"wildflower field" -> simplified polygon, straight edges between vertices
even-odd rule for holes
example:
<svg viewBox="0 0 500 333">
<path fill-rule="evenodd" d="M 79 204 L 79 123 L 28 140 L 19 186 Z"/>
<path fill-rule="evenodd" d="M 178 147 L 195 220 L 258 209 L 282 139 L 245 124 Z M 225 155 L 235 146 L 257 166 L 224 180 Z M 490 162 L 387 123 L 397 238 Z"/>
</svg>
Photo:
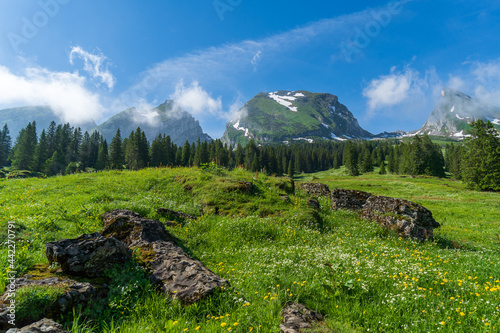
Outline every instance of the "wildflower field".
<svg viewBox="0 0 500 333">
<path fill-rule="evenodd" d="M 185 250 L 230 282 L 231 286 L 196 304 L 185 306 L 151 290 L 143 269 L 133 262 L 108 273 L 121 283 L 114 287 L 104 306 L 91 310 L 74 311 L 73 315 L 61 319 L 67 329 L 76 332 L 279 332 L 282 308 L 289 302 L 300 302 L 324 315 L 324 320 L 312 332 L 499 332 L 500 325 L 500 194 L 470 191 L 460 182 L 431 178 L 413 178 L 391 175 L 366 174 L 356 178 L 345 176 L 342 169 L 300 176 L 295 179 L 295 195 L 290 180 L 252 173 L 239 169 L 228 171 L 215 168 L 165 168 L 80 174 L 41 179 L 0 180 L 0 290 L 5 287 L 8 265 L 6 239 L 8 221 L 14 221 L 17 236 L 15 269 L 20 275 L 40 263 L 47 263 L 44 252 L 44 243 L 102 230 L 101 213 L 117 208 L 134 210 L 146 217 L 166 221 L 156 211 L 159 206 L 199 216 L 195 221 L 180 221 L 168 230 L 180 239 Z M 431 210 L 442 228 L 435 230 L 435 240 L 424 243 L 402 238 L 392 232 L 360 219 L 356 213 L 345 211 L 331 211 L 329 198 L 320 198 L 321 209 L 318 214 L 306 204 L 307 196 L 297 188 L 300 181 L 322 182 L 333 188 L 355 189 L 414 201 Z M 254 193 L 240 193 L 233 188 L 238 181 L 253 182 Z M 29 306 L 34 297 L 24 292 L 19 304 Z"/>
</svg>

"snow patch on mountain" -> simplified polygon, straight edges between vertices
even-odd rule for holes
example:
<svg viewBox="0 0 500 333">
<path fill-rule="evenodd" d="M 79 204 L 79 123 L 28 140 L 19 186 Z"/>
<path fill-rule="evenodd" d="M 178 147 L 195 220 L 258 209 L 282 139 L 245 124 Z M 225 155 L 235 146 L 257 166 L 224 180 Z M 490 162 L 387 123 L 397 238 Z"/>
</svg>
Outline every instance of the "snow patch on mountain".
<svg viewBox="0 0 500 333">
<path fill-rule="evenodd" d="M 457 113 L 456 116 L 459 120 L 462 120 L 466 118 L 460 117 Z"/>
<path fill-rule="evenodd" d="M 269 93 L 268 96 L 272 99 L 294 112 L 298 112 L 298 108 L 294 106 L 293 107 L 293 103 L 290 101 L 295 101 L 296 99 L 296 97 L 290 96 L 281 96 L 276 94 L 276 92 L 274 93 Z"/>
<path fill-rule="evenodd" d="M 453 106 L 450 111 L 451 112 L 453 113 L 455 109 L 455 106 Z"/>
<path fill-rule="evenodd" d="M 305 97 L 305 95 L 301 93 L 297 93 L 293 96 L 296 97 Z"/>
<path fill-rule="evenodd" d="M 239 120 L 232 126 L 237 130 L 244 131 L 245 133 L 245 137 L 249 137 L 249 131 L 248 129 L 244 127 L 240 127 L 239 124 L 240 126 L 240 122 Z"/>
<path fill-rule="evenodd" d="M 494 119 L 492 122 L 493 124 L 500 125 L 500 119 Z"/>
</svg>

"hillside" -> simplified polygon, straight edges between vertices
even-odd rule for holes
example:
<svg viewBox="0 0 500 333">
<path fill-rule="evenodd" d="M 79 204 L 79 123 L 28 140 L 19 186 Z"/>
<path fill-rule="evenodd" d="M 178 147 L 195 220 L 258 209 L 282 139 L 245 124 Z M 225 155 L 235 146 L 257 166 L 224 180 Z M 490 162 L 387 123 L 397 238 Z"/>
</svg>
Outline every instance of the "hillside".
<svg viewBox="0 0 500 333">
<path fill-rule="evenodd" d="M 212 140 L 202 129 L 197 121 L 187 112 L 174 107 L 174 101 L 169 100 L 154 109 L 142 112 L 134 108 L 127 109 L 117 114 L 105 122 L 96 127 L 96 130 L 100 132 L 109 143 L 115 134 L 118 128 L 121 130 L 122 137 L 126 137 L 139 126 L 144 131 L 148 139 L 152 140 L 160 134 L 170 135 L 172 142 L 178 145 L 183 145 L 185 141 L 196 142 L 199 137 L 202 142 Z"/>
<path fill-rule="evenodd" d="M 478 100 L 471 97 L 458 91 L 446 88 L 442 92 L 438 106 L 432 111 L 427 121 L 415 134 L 422 134 L 453 137 L 459 139 L 465 138 L 467 130 L 470 129 L 469 123 L 476 120 L 481 119 L 485 121 L 490 121 L 500 130 L 500 109 L 486 105 Z"/>
<path fill-rule="evenodd" d="M 49 106 L 36 106 L 34 107 L 19 107 L 0 110 L 0 128 L 7 124 L 12 139 L 15 140 L 21 129 L 26 127 L 29 122 L 37 121 L 36 122 L 38 134 L 44 129 L 48 128 L 51 122 L 54 121 L 59 124 L 62 123 L 61 119 L 55 114 Z M 89 122 L 82 124 L 78 124 L 77 127 L 81 127 L 83 131 L 90 130 L 96 126 L 95 122 Z M 72 126 L 76 125 L 71 124 Z"/>
<path fill-rule="evenodd" d="M 211 166 L 205 169 L 167 168 L 89 173 L 43 179 L 0 180 L 0 203 L 4 212 L 16 226 L 16 253 L 15 268 L 17 272 L 46 270 L 45 243 L 102 230 L 101 214 L 117 208 L 134 210 L 143 216 L 162 221 L 190 255 L 202 261 L 210 270 L 228 280 L 232 287 L 217 292 L 207 299 L 190 306 L 185 306 L 148 289 L 139 267 L 132 265 L 121 265 L 118 278 L 127 283 L 110 287 L 115 292 L 107 305 L 93 308 L 91 319 L 87 310 L 61 321 L 73 332 L 184 332 L 189 331 L 218 332 L 279 332 L 283 309 L 288 302 L 299 302 L 324 315 L 324 320 L 316 332 L 406 331 L 411 332 L 436 331 L 470 332 L 497 331 L 500 318 L 500 245 L 495 235 L 498 225 L 499 193 L 483 193 L 466 190 L 461 182 L 428 178 L 412 178 L 390 175 L 367 174 L 360 178 L 346 177 L 343 169 L 302 176 L 305 181 L 314 179 L 334 187 L 362 190 L 412 200 L 429 208 L 442 226 L 435 231 L 435 241 L 422 243 L 402 238 L 396 234 L 360 219 L 358 214 L 343 210 L 331 211 L 331 200 L 319 197 L 320 209 L 316 212 L 307 202 L 309 196 L 299 190 L 299 183 L 294 196 L 290 181 L 285 178 L 275 178 L 236 169 L 231 172 Z M 196 220 L 176 219 L 175 223 L 157 212 L 157 208 L 167 208 L 197 216 Z M 20 314 L 22 309 L 34 310 L 33 301 L 47 297 L 42 293 L 38 299 L 22 296 L 15 300 Z M 1 247 L 0 254 L 2 273 L 8 264 L 7 247 Z M 6 274 L 0 278 L 0 288 L 5 286 Z M 0 221 L 0 228 L 5 231 L 7 220 Z M 252 183 L 252 191 L 242 190 L 248 188 L 243 182 Z M 5 242 L 7 233 L 2 231 L 0 238 Z"/>
<path fill-rule="evenodd" d="M 318 139 L 337 140 L 345 140 L 351 138 L 372 138 L 372 134 L 362 129 L 353 115 L 346 106 L 340 103 L 337 96 L 325 93 L 312 93 L 305 91 L 278 91 L 271 93 L 260 93 L 245 104 L 240 112 L 242 116 L 226 124 L 226 130 L 222 139 L 225 143 L 238 144 L 244 144 L 252 138 L 260 143 L 280 143 L 284 141 L 301 140 L 313 141 Z"/>
</svg>

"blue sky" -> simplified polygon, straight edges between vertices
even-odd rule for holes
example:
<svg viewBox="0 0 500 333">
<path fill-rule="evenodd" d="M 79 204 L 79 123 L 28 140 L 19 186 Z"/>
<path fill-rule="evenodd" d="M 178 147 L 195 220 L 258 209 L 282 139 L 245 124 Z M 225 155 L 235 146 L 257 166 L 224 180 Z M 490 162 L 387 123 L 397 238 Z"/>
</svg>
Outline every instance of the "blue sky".
<svg viewBox="0 0 500 333">
<path fill-rule="evenodd" d="M 92 118 L 99 122 L 128 107 L 135 106 L 145 110 L 173 97 L 198 119 L 205 131 L 215 138 L 222 136 L 225 124 L 245 102 L 261 91 L 300 90 L 334 93 L 353 113 L 362 127 L 371 132 L 419 129 L 436 104 L 442 87 L 452 87 L 500 107 L 500 5 L 499 1 L 423 0 L 390 2 L 384 1 L 347 1 L 175 0 L 153 0 L 145 2 L 126 0 L 27 0 L 23 1 L 4 1 L 0 3 L 0 108 L 29 105 L 51 105 L 61 118 L 76 123 Z"/>
</svg>

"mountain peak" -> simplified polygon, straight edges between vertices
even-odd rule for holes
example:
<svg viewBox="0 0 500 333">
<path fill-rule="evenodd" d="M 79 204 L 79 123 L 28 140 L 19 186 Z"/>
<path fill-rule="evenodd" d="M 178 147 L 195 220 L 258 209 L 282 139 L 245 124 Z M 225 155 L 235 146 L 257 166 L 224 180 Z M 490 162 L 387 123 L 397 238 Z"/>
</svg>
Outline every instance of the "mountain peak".
<svg viewBox="0 0 500 333">
<path fill-rule="evenodd" d="M 450 136 L 459 139 L 466 137 L 466 131 L 470 129 L 470 122 L 480 119 L 485 121 L 489 120 L 494 121 L 500 118 L 500 109 L 495 107 L 489 106 L 470 96 L 457 90 L 449 88 L 444 88 L 441 93 L 441 97 L 437 107 L 431 113 L 426 123 L 415 134 L 423 134 L 443 136 Z"/>
<path fill-rule="evenodd" d="M 339 102 L 337 96 L 327 93 L 313 93 L 303 90 L 293 91 L 279 90 L 272 92 L 261 92 L 245 104 L 239 118 L 227 123 L 223 139 L 226 143 L 237 144 L 246 144 L 251 138 L 261 143 L 289 142 L 295 140 L 306 140 L 310 142 L 317 140 L 344 140 L 352 138 L 370 138 L 374 136 L 360 127 L 357 121 L 347 107 Z"/>
</svg>

